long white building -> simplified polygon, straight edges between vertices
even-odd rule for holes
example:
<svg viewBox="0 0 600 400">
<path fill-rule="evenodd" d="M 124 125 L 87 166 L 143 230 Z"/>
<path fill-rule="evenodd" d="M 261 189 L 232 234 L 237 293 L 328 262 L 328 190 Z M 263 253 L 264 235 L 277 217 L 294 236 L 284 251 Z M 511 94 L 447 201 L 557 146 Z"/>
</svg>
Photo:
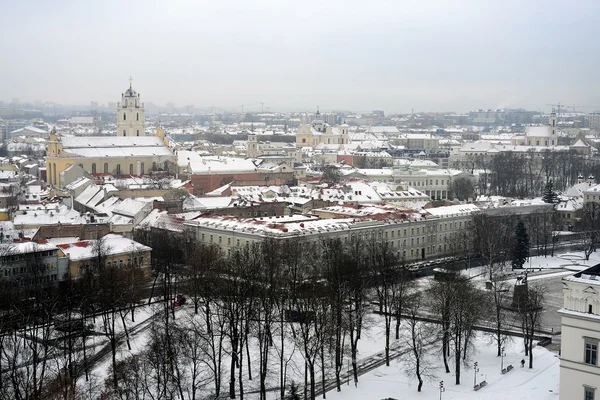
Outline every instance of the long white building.
<svg viewBox="0 0 600 400">
<path fill-rule="evenodd" d="M 268 236 L 281 240 L 302 240 L 314 242 L 330 238 L 340 238 L 345 241 L 351 238 L 384 240 L 389 242 L 399 256 L 410 262 L 437 258 L 455 253 L 460 243 L 460 233 L 471 224 L 471 214 L 479 209 L 476 205 L 468 204 L 417 211 L 383 207 L 337 206 L 336 210 L 328 209 L 319 210 L 321 214 L 331 214 L 324 218 L 314 215 L 297 214 L 291 216 L 273 217 L 238 218 L 223 216 L 203 216 L 185 222 L 185 226 L 192 231 L 199 242 L 218 245 L 225 254 L 229 254 L 233 248 L 261 241 Z"/>
<path fill-rule="evenodd" d="M 600 400 L 600 362 L 599 358 L 600 338 L 600 264 L 563 279 L 564 308 L 558 311 L 562 317 L 562 332 L 560 370 L 560 400 L 580 399 L 585 400 Z"/>
</svg>

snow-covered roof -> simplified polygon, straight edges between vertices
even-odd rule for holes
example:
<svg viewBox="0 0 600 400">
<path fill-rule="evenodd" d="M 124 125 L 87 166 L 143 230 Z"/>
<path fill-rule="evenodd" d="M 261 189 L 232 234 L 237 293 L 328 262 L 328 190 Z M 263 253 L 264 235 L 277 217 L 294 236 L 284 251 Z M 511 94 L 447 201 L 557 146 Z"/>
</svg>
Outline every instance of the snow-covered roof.
<svg viewBox="0 0 600 400">
<path fill-rule="evenodd" d="M 169 148 L 165 146 L 161 138 L 154 136 L 129 137 L 125 136 L 96 136 L 92 137 L 61 137 L 63 151 L 84 157 L 117 157 L 162 156 L 171 156 L 172 154 Z"/>
<path fill-rule="evenodd" d="M 112 256 L 130 253 L 146 252 L 151 251 L 151 248 L 117 234 L 108 234 L 102 238 L 104 245 L 105 254 L 108 256 Z M 69 242 L 57 245 L 73 261 L 90 259 L 95 257 L 95 253 L 94 248 L 95 240 L 86 240 L 73 243 L 69 241 Z"/>
<path fill-rule="evenodd" d="M 62 224 L 64 225 L 69 224 L 80 224 L 85 222 L 84 220 L 78 212 L 63 205 L 57 208 L 59 209 L 54 208 L 45 210 L 46 211 L 39 210 L 23 211 L 26 213 L 22 214 L 16 215 L 14 219 L 14 224 L 17 226 L 21 225 L 28 226 L 36 226 Z"/>
<path fill-rule="evenodd" d="M 56 246 L 52 244 L 48 243 L 26 242 L 20 242 L 16 243 L 4 243 L 0 244 L 0 255 L 19 254 L 24 254 L 43 251 L 56 250 Z"/>
<path fill-rule="evenodd" d="M 193 174 L 207 174 L 211 173 L 218 174 L 232 173 L 255 172 L 256 168 L 255 164 L 249 159 L 245 159 L 229 157 L 213 156 L 202 156 L 194 151 L 187 151 L 183 150 L 178 152 L 177 157 L 179 167 L 188 167 Z"/>
<path fill-rule="evenodd" d="M 438 216 L 442 217 L 446 216 L 464 214 L 470 214 L 480 210 L 480 208 L 473 204 L 463 204 L 459 205 L 445 206 L 441 207 L 429 208 L 425 211 L 434 216 Z"/>
<path fill-rule="evenodd" d="M 132 217 L 136 216 L 140 212 L 141 212 L 143 208 L 147 206 L 147 202 L 141 201 L 136 199 L 126 198 L 111 210 L 114 214 L 118 214 L 123 216 Z"/>
</svg>

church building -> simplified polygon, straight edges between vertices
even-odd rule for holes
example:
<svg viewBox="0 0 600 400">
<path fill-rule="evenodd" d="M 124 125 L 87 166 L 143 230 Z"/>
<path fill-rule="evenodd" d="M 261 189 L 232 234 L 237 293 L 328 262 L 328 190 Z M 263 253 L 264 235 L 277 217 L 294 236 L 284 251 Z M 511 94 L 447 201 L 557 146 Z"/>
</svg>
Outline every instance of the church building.
<svg viewBox="0 0 600 400">
<path fill-rule="evenodd" d="M 117 136 L 77 137 L 58 135 L 54 128 L 51 133 L 46 155 L 48 184 L 61 187 L 60 174 L 72 165 L 76 164 L 89 174 L 95 175 L 110 174 L 116 176 L 128 175 L 139 176 L 145 175 L 154 170 L 167 170 L 171 164 L 176 166 L 176 156 L 169 146 L 169 142 L 163 128 L 159 127 L 154 136 L 145 136 L 145 128 L 144 105 L 140 101 L 140 95 L 132 87 L 130 82 L 130 86 L 122 95 L 122 101 L 118 104 L 117 113 Z"/>
<path fill-rule="evenodd" d="M 296 144 L 298 148 L 309 147 L 313 147 L 314 148 L 321 144 L 341 149 L 349 143 L 348 125 L 344 124 L 340 126 L 331 126 L 320 119 L 320 112 L 317 111 L 315 120 L 310 124 L 304 124 L 300 126 L 296 135 Z"/>
</svg>

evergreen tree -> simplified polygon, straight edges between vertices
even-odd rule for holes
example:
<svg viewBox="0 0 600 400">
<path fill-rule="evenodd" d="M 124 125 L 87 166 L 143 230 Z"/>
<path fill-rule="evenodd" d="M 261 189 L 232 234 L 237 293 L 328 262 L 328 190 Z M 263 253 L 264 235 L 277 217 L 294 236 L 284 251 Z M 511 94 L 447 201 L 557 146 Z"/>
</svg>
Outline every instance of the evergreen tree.
<svg viewBox="0 0 600 400">
<path fill-rule="evenodd" d="M 515 246 L 513 252 L 512 269 L 518 269 L 522 268 L 526 260 L 529 255 L 529 236 L 526 229 L 525 225 L 522 220 L 517 223 L 515 234 Z"/>
<path fill-rule="evenodd" d="M 553 204 L 558 202 L 558 197 L 555 191 L 554 190 L 553 182 L 554 181 L 550 180 L 546 183 L 543 193 L 542 200 L 546 203 L 553 203 Z"/>
</svg>

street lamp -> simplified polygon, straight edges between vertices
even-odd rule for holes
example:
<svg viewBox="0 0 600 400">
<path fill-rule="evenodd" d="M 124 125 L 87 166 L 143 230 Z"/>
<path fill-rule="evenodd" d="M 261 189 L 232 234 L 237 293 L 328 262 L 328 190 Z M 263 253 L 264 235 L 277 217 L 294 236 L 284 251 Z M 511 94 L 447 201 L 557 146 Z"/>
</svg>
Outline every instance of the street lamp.
<svg viewBox="0 0 600 400">
<path fill-rule="evenodd" d="M 474 386 L 476 386 L 477 382 L 476 384 L 477 373 L 479 372 L 478 363 L 479 362 L 474 362 Z"/>
<path fill-rule="evenodd" d="M 445 392 L 444 383 L 443 381 L 440 381 L 439 385 L 440 395 L 440 400 L 442 399 L 442 393 Z"/>
<path fill-rule="evenodd" d="M 501 351 L 501 373 L 504 370 L 503 365 L 503 359 L 506 355 L 505 352 L 505 348 L 506 347 L 502 346 Z"/>
</svg>

